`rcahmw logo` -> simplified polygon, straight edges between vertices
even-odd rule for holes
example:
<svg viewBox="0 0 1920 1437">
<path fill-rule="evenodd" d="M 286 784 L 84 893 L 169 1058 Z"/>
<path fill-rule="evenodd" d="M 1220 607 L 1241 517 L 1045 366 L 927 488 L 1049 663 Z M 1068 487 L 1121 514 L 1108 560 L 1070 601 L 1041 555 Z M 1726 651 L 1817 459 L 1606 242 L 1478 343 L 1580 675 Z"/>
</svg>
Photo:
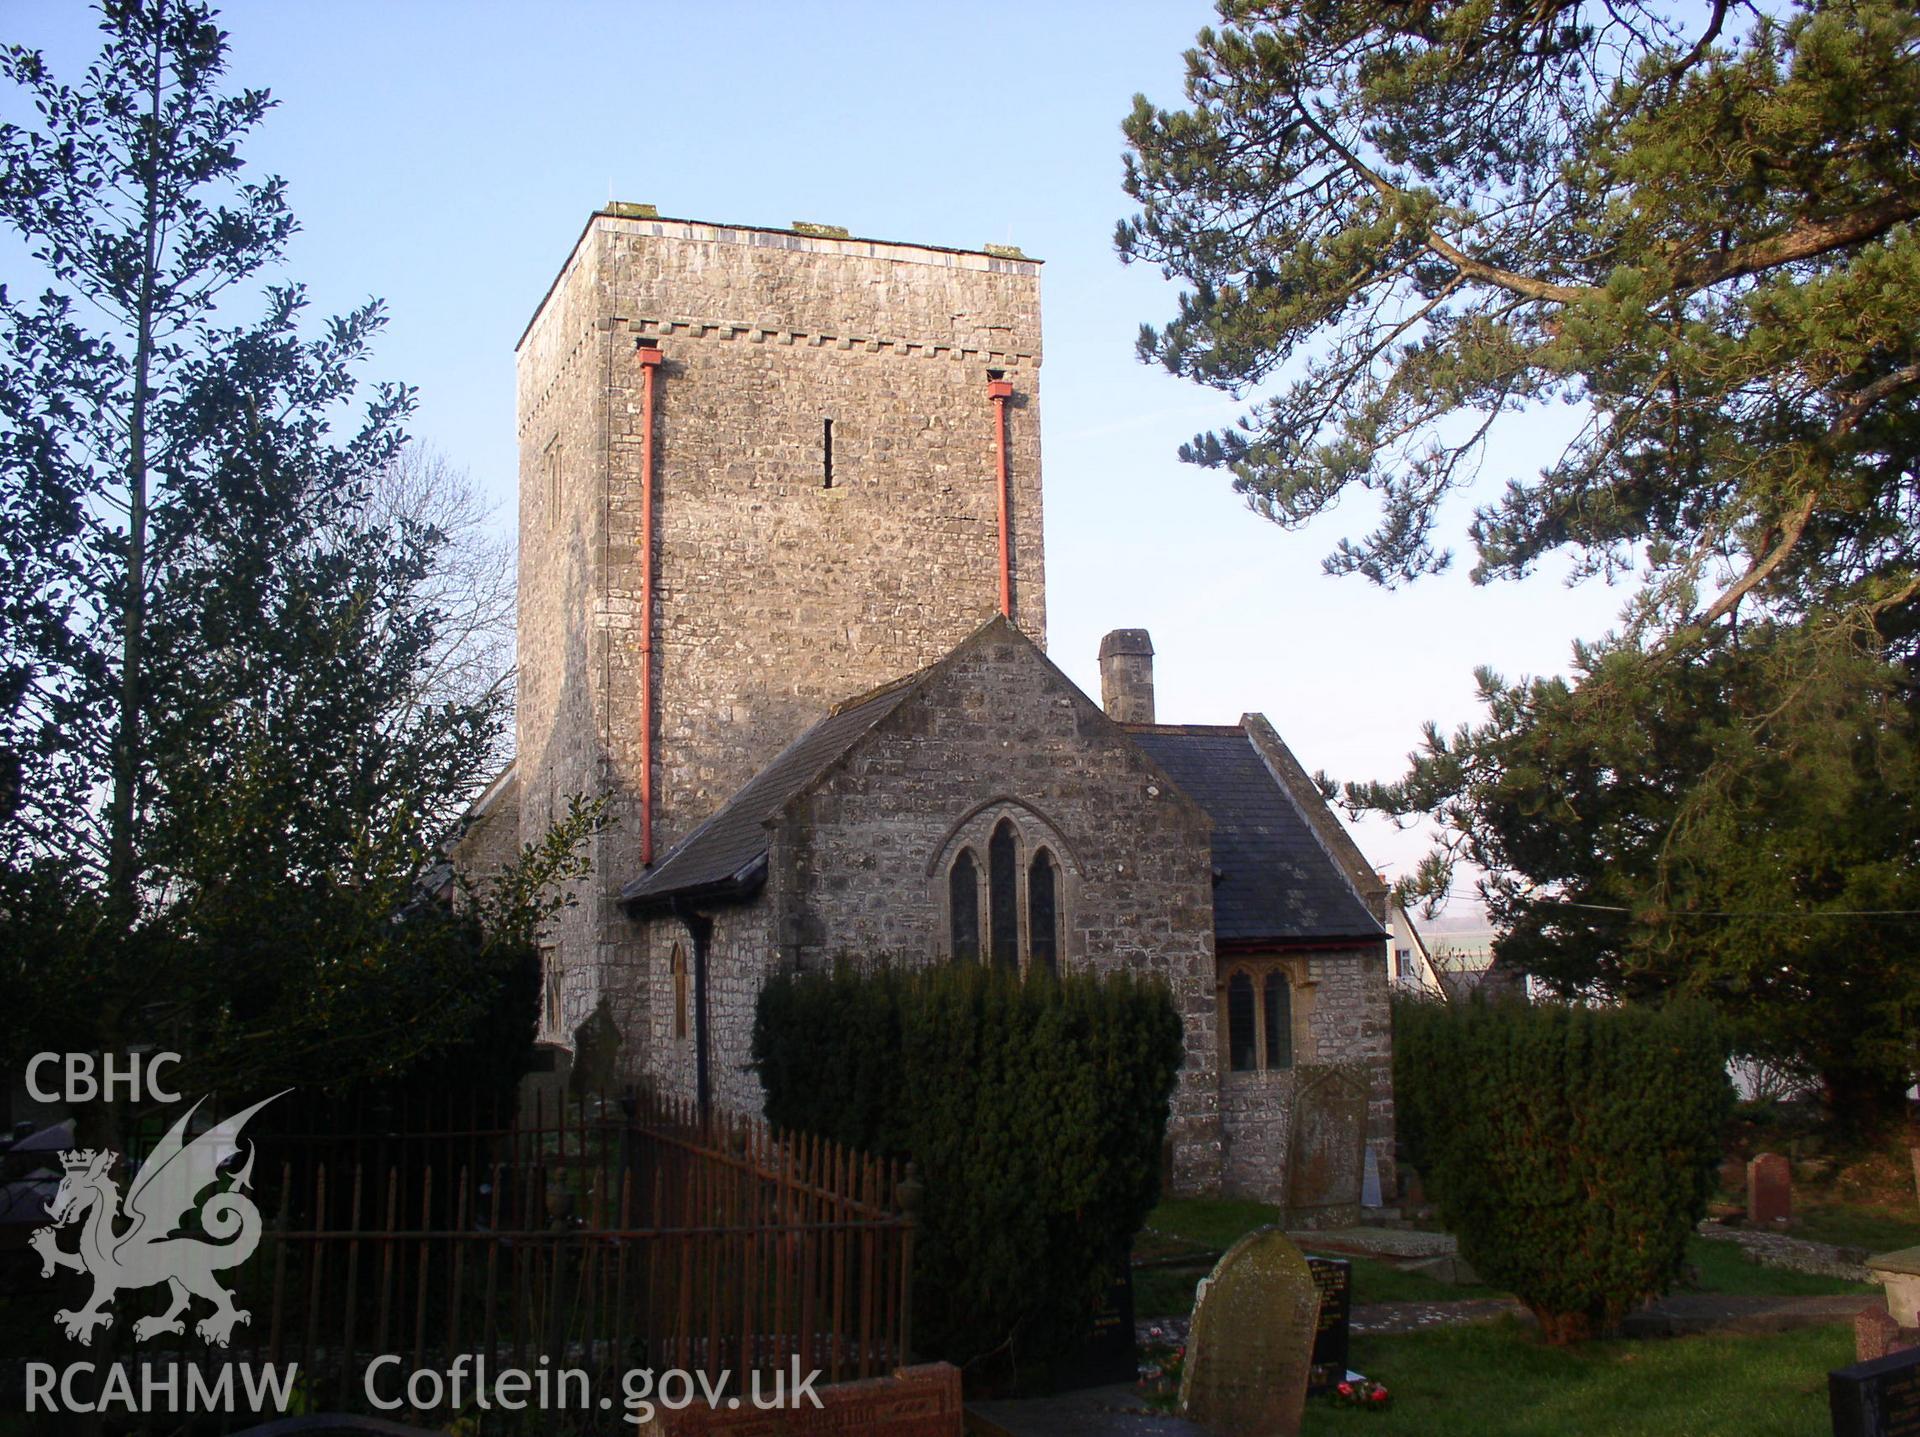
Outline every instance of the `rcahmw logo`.
<svg viewBox="0 0 1920 1437">
<path fill-rule="evenodd" d="M 53 1319 L 69 1339 L 91 1346 L 96 1330 L 114 1324 L 112 1305 L 119 1292 L 165 1285 L 168 1306 L 133 1322 L 133 1336 L 143 1342 L 165 1334 L 183 1337 L 196 1298 L 212 1307 L 193 1324 L 196 1335 L 215 1347 L 227 1347 L 234 1328 L 251 1320 L 216 1275 L 243 1264 L 258 1247 L 262 1217 L 248 1194 L 254 1155 L 251 1143 L 239 1168 L 223 1174 L 244 1125 L 278 1093 L 191 1138 L 188 1131 L 204 1097 L 177 1120 L 129 1179 L 123 1196 L 113 1171 L 123 1155 L 107 1149 L 69 1149 L 61 1155 L 63 1176 L 46 1209 L 50 1221 L 28 1239 L 41 1258 L 43 1279 L 65 1269 L 90 1275 L 94 1289 L 83 1307 L 56 1311 Z M 96 1365 L 81 1361 L 59 1372 L 49 1363 L 28 1363 L 28 1410 L 153 1410 L 161 1398 L 171 1410 L 233 1411 L 234 1367 L 224 1367 L 210 1380 L 195 1367 L 143 1365 L 135 1377 L 119 1366 L 109 1367 L 94 1399 L 85 1397 Z M 86 1102 L 123 1087 L 131 1100 L 140 1100 L 142 1055 L 105 1056 L 97 1079 L 92 1055 L 42 1053 L 28 1064 L 27 1089 L 39 1101 Z M 295 1376 L 293 1364 L 281 1372 L 241 1365 L 241 1382 L 250 1406 L 267 1399 L 283 1410 Z M 157 1070 L 179 1060 L 164 1052 L 144 1059 L 148 1094 L 161 1102 L 180 1101 L 153 1081 Z M 58 1094 L 43 1090 L 40 1074 L 57 1064 L 68 1081 Z M 76 1247 L 60 1247 L 61 1233 L 78 1227 Z M 199 1233 L 177 1232 L 197 1213 Z"/>
</svg>

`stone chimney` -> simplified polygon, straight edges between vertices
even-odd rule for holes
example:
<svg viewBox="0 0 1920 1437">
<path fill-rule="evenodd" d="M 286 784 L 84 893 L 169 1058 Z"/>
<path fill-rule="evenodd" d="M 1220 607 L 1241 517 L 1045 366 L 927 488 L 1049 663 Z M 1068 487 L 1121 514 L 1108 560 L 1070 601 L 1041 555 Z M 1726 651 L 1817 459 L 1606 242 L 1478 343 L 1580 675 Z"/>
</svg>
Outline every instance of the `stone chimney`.
<svg viewBox="0 0 1920 1437">
<path fill-rule="evenodd" d="M 1118 629 L 1108 633 L 1102 640 L 1099 651 L 1103 709 L 1115 722 L 1147 724 L 1155 722 L 1152 647 L 1148 632 L 1143 629 Z"/>
</svg>

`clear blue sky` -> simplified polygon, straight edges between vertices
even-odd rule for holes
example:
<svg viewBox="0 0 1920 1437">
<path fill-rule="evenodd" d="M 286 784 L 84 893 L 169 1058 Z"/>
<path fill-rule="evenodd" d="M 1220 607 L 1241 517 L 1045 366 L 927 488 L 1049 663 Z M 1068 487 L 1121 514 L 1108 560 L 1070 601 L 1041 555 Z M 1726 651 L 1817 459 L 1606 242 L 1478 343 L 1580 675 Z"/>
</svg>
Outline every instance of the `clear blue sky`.
<svg viewBox="0 0 1920 1437">
<path fill-rule="evenodd" d="M 470 471 L 510 523 L 515 475 L 513 344 L 591 210 L 610 197 L 656 204 L 666 215 L 781 226 L 797 219 L 845 225 L 858 235 L 959 246 L 1012 241 L 1042 259 L 1046 357 L 1041 382 L 1052 657 L 1097 696 L 1097 641 L 1110 627 L 1149 627 L 1156 645 L 1160 716 L 1167 721 L 1234 722 L 1244 710 L 1265 711 L 1306 764 L 1345 779 L 1396 776 L 1429 717 L 1448 727 L 1475 716 L 1471 670 L 1484 662 L 1510 676 L 1563 670 L 1573 636 L 1598 637 L 1623 597 L 1596 584 L 1567 590 L 1553 565 L 1527 583 L 1474 590 L 1460 571 L 1393 594 L 1320 573 L 1320 559 L 1342 534 L 1372 527 L 1365 505 L 1352 502 L 1305 534 L 1287 534 L 1246 510 L 1220 475 L 1180 465 L 1177 444 L 1238 412 L 1232 401 L 1136 362 L 1137 326 L 1170 314 L 1174 291 L 1154 272 L 1119 265 L 1110 238 L 1128 204 L 1120 188 L 1121 120 L 1137 90 L 1167 105 L 1179 101 L 1183 51 L 1211 9 L 1188 2 L 958 6 L 887 4 L 430 3 L 426 0 L 240 0 L 224 8 L 237 81 L 270 87 L 281 104 L 245 152 L 253 168 L 283 174 L 302 227 L 288 265 L 324 313 L 382 295 L 393 316 L 373 373 L 419 386 L 418 436 Z M 6 5 L 4 38 L 44 48 L 57 73 L 76 79 L 95 49 L 92 14 L 77 3 Z M 1512 423 L 1489 460 L 1485 490 L 1548 459 L 1574 419 L 1564 411 Z M 1417 858 L 1424 840 L 1372 821 L 1359 827 L 1363 849 L 1392 874 Z"/>
</svg>

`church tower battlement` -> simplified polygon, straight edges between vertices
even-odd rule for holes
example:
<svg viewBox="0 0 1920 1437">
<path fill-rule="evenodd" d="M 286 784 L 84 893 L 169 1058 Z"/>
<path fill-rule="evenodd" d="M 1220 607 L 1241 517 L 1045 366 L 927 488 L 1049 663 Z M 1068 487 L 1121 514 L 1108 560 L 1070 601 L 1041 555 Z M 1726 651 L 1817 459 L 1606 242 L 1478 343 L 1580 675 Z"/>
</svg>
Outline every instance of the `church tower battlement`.
<svg viewBox="0 0 1920 1437">
<path fill-rule="evenodd" d="M 1040 264 L 1013 251 L 967 251 L 857 239 L 820 225 L 778 230 L 658 218 L 647 206 L 613 205 L 593 215 L 517 346 L 520 540 L 517 765 L 522 840 L 535 839 L 572 793 L 606 794 L 617 826 L 596 843 L 594 875 L 552 935 L 566 983 L 564 1032 L 581 1022 L 626 956 L 613 897 L 716 809 L 838 700 L 937 660 L 1004 605 L 1015 624 L 1044 647 L 1045 599 L 1039 435 Z"/>
</svg>

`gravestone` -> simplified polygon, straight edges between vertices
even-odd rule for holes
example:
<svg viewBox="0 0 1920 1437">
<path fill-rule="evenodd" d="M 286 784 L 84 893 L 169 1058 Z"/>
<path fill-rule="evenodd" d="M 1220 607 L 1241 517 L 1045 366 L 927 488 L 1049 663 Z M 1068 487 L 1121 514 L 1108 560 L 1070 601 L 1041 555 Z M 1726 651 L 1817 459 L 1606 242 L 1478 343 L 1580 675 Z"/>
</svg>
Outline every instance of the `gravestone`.
<svg viewBox="0 0 1920 1437">
<path fill-rule="evenodd" d="M 1345 1224 L 1358 1221 L 1364 1173 L 1365 1131 L 1368 1101 L 1366 1085 L 1351 1071 L 1342 1067 L 1302 1068 L 1295 1101 L 1287 1179 L 1289 1225 L 1310 1227 Z"/>
<path fill-rule="evenodd" d="M 1114 1269 L 1116 1274 L 1093 1313 L 1091 1328 L 1085 1337 L 1054 1365 L 1053 1384 L 1057 1390 L 1066 1391 L 1136 1382 L 1139 1370 L 1138 1361 L 1131 1256 L 1130 1250 L 1121 1254 Z"/>
<path fill-rule="evenodd" d="M 603 998 L 591 1014 L 574 1032 L 574 1057 L 568 1083 L 570 1094 L 580 1098 L 611 1095 L 618 1090 L 622 1044 L 622 1035 Z"/>
<path fill-rule="evenodd" d="M 1351 1295 L 1351 1263 L 1345 1260 L 1309 1256 L 1307 1260 L 1319 1294 L 1320 1306 L 1311 1358 L 1308 1389 L 1311 1394 L 1330 1390 L 1343 1381 L 1349 1366 Z"/>
<path fill-rule="evenodd" d="M 1829 1402 L 1833 1437 L 1920 1437 L 1920 1349 L 1913 1349 L 1829 1373 Z"/>
<path fill-rule="evenodd" d="M 1180 1397 L 1184 1415 L 1222 1437 L 1296 1437 L 1300 1430 L 1319 1313 L 1319 1293 L 1309 1263 L 1279 1228 L 1265 1228 L 1248 1235 L 1230 1249 L 1199 1288 L 1189 1336 Z"/>
<path fill-rule="evenodd" d="M 1791 1169 L 1787 1159 L 1779 1154 L 1763 1153 L 1752 1159 L 1747 1168 L 1747 1220 L 1749 1224 L 1764 1225 L 1787 1222 L 1791 1216 Z"/>
</svg>

